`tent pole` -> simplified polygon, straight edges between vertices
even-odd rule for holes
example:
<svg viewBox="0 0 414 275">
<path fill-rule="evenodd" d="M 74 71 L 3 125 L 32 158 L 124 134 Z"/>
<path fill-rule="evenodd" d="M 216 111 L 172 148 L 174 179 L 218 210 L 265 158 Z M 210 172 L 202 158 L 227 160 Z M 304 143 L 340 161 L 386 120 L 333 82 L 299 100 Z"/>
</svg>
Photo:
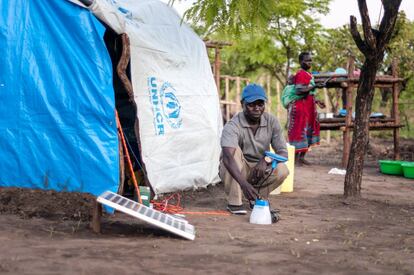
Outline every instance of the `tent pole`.
<svg viewBox="0 0 414 275">
<path fill-rule="evenodd" d="M 129 101 L 134 103 L 134 96 L 132 84 L 128 77 L 126 73 L 127 68 L 130 61 L 130 43 L 129 38 L 127 34 L 123 33 L 122 35 L 121 33 L 122 45 L 122 53 L 118 64 L 116 69 L 119 77 L 127 92 L 129 97 Z"/>
</svg>

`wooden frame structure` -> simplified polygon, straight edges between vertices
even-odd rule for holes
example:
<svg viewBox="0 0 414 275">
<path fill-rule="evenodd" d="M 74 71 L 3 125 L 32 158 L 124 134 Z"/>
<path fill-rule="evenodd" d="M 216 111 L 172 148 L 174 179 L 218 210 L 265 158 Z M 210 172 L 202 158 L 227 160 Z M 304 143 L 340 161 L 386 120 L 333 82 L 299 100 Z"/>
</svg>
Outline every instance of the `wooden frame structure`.
<svg viewBox="0 0 414 275">
<path fill-rule="evenodd" d="M 223 41 L 204 40 L 207 49 L 214 49 L 214 61 L 212 67 L 214 77 L 217 89 L 218 94 L 220 99 L 220 103 L 222 107 L 223 117 L 224 121 L 230 121 L 232 113 L 240 111 L 240 105 L 241 83 L 243 81 L 249 85 L 250 79 L 237 76 L 221 75 L 221 58 L 220 52 L 223 47 L 232 45 L 232 43 Z M 230 96 L 230 81 L 235 81 L 236 89 L 236 99 L 231 101 Z M 222 81 L 224 81 L 224 93 L 221 93 Z"/>
<path fill-rule="evenodd" d="M 355 66 L 355 62 L 353 58 L 350 57 L 347 68 L 348 74 L 320 74 L 314 76 L 316 82 L 325 82 L 329 77 L 333 77 L 326 84 L 326 88 L 341 88 L 343 93 L 346 95 L 345 107 L 346 111 L 346 116 L 341 118 L 326 118 L 320 119 L 321 130 L 339 130 L 343 131 L 343 147 L 342 166 L 346 167 L 348 162 L 351 145 L 351 132 L 353 128 L 353 119 L 352 115 L 353 111 L 353 106 L 354 90 L 358 87 L 359 79 L 359 75 L 354 75 Z M 404 127 L 400 122 L 398 103 L 399 93 L 399 84 L 403 82 L 403 79 L 398 77 L 398 67 L 396 62 L 394 61 L 392 65 L 392 75 L 377 75 L 374 84 L 374 88 L 391 88 L 392 92 L 392 101 L 391 114 L 390 118 L 369 118 L 369 130 L 393 130 L 394 148 L 394 159 L 400 159 L 399 140 L 399 128 Z"/>
<path fill-rule="evenodd" d="M 205 40 L 204 42 L 206 46 L 207 49 L 214 49 L 214 55 L 213 72 L 217 88 L 217 90 L 220 96 L 220 69 L 221 65 L 220 52 L 223 47 L 232 45 L 232 43 L 223 41 L 219 41 Z"/>
<path fill-rule="evenodd" d="M 219 77 L 221 78 L 219 79 L 224 80 L 225 84 L 224 91 L 224 101 L 222 98 L 220 101 L 221 104 L 223 109 L 224 117 L 225 121 L 229 121 L 231 118 L 231 114 L 234 113 L 241 111 L 241 106 L 240 102 L 241 96 L 241 83 L 244 81 L 247 85 L 251 81 L 247 78 L 243 78 L 238 76 L 233 76 L 223 75 Z M 236 86 L 236 99 L 231 101 L 230 97 L 230 81 L 234 81 Z"/>
</svg>

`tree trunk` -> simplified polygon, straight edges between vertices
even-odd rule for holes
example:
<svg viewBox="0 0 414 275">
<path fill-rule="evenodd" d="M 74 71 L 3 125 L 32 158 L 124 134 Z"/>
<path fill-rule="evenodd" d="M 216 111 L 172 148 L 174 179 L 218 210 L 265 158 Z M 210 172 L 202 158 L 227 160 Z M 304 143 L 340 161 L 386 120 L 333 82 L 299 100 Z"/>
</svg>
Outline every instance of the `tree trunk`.
<svg viewBox="0 0 414 275">
<path fill-rule="evenodd" d="M 360 194 L 363 169 L 364 159 L 369 141 L 369 115 L 370 117 L 372 103 L 375 90 L 373 87 L 378 67 L 378 61 L 374 60 L 366 60 L 363 66 L 358 87 L 356 101 L 356 111 L 353 135 L 353 140 L 347 167 L 347 173 L 345 178 L 344 193 L 345 197 L 352 196 L 359 196 Z"/>
<path fill-rule="evenodd" d="M 291 52 L 290 48 L 287 48 L 286 53 L 286 60 L 285 77 L 285 85 L 289 84 L 288 83 L 289 76 L 290 72 L 290 64 L 291 56 Z"/>
<path fill-rule="evenodd" d="M 372 29 L 367 7 L 366 0 L 358 0 L 358 5 L 362 21 L 363 39 L 357 28 L 357 21 L 355 17 L 351 15 L 350 22 L 350 31 L 354 41 L 359 49 L 365 56 L 365 61 L 361 71 L 361 75 L 359 81 L 355 106 L 356 112 L 354 127 L 353 138 L 350 155 L 348 162 L 344 185 L 344 196 L 347 197 L 351 196 L 355 197 L 360 195 L 363 170 L 364 159 L 369 139 L 369 120 L 374 92 L 374 84 L 378 68 L 383 59 L 386 45 L 389 43 L 396 21 L 400 4 L 402 0 L 381 0 L 384 8 L 384 13 L 378 30 Z"/>
</svg>

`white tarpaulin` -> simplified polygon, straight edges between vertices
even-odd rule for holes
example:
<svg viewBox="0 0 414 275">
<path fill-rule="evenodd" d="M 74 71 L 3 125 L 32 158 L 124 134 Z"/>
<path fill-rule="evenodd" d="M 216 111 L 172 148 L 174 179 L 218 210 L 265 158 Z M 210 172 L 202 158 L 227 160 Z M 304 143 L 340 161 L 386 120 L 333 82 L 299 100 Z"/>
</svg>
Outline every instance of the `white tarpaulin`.
<svg viewBox="0 0 414 275">
<path fill-rule="evenodd" d="M 117 33 L 127 33 L 130 39 L 131 53 L 131 68 L 132 82 L 138 117 L 143 161 L 146 167 L 149 181 L 157 194 L 205 186 L 219 181 L 218 172 L 220 149 L 219 139 L 222 128 L 222 120 L 218 96 L 204 42 L 182 21 L 174 9 L 157 0 L 95 0 L 89 8 L 96 16 L 107 24 Z"/>
</svg>

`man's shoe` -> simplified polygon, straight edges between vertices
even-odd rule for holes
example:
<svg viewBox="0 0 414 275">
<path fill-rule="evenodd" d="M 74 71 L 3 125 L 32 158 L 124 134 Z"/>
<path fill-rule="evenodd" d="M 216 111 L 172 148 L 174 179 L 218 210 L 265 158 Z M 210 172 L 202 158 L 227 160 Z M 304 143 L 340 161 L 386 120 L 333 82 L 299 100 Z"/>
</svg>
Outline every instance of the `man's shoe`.
<svg viewBox="0 0 414 275">
<path fill-rule="evenodd" d="M 274 209 L 270 210 L 272 221 L 272 223 L 276 223 L 280 220 L 279 211 L 278 209 Z"/>
<path fill-rule="evenodd" d="M 247 213 L 248 212 L 244 209 L 243 205 L 238 206 L 234 205 L 227 205 L 227 209 L 230 213 L 238 215 L 246 215 Z"/>
</svg>

